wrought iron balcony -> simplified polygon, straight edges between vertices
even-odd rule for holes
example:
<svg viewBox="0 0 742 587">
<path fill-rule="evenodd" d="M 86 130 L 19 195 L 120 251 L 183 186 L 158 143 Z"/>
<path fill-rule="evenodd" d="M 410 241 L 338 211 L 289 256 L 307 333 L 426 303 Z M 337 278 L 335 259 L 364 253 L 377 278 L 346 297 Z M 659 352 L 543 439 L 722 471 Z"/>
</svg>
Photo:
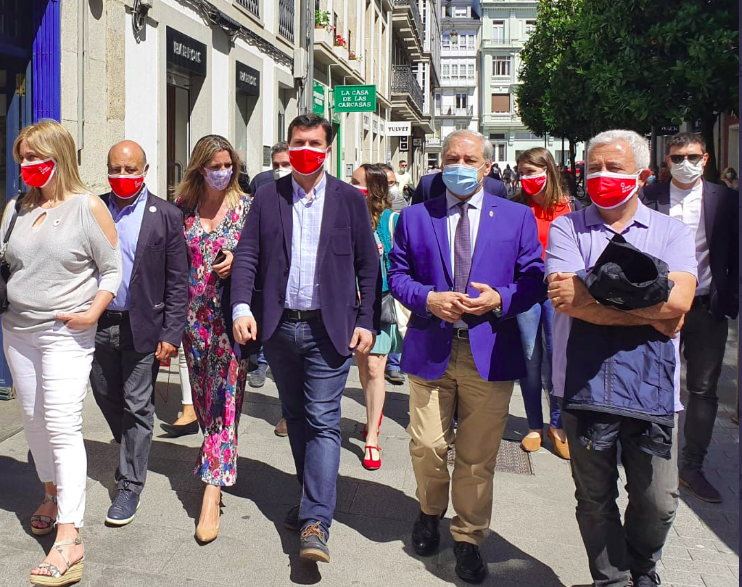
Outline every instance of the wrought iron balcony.
<svg viewBox="0 0 742 587">
<path fill-rule="evenodd" d="M 280 36 L 292 43 L 294 42 L 294 0 L 279 0 L 279 24 L 278 31 Z"/>
<path fill-rule="evenodd" d="M 392 65 L 392 81 L 391 94 L 407 94 L 419 112 L 422 112 L 424 101 L 424 95 L 410 66 L 402 65 Z"/>
<path fill-rule="evenodd" d="M 255 16 L 260 17 L 260 0 L 236 0 L 237 4 L 238 4 L 244 8 L 249 12 Z"/>
</svg>

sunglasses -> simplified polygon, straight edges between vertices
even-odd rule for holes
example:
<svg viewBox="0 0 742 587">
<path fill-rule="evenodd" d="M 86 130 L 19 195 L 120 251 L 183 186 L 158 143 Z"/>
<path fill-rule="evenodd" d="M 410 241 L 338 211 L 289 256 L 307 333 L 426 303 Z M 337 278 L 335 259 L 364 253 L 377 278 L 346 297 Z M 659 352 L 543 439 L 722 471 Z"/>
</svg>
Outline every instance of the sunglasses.
<svg viewBox="0 0 742 587">
<path fill-rule="evenodd" d="M 687 158 L 692 164 L 696 164 L 705 156 L 702 154 L 680 155 L 670 155 L 669 157 L 672 163 L 679 164 L 683 162 L 683 160 Z"/>
</svg>

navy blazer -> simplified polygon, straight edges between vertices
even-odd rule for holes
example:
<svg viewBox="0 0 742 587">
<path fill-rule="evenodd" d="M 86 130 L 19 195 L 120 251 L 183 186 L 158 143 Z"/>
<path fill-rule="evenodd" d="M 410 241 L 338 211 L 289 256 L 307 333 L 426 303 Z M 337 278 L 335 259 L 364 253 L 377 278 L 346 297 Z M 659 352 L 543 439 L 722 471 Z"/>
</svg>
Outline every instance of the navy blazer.
<svg viewBox="0 0 742 587">
<path fill-rule="evenodd" d="M 355 328 L 360 327 L 375 333 L 379 331 L 381 279 L 379 253 L 375 241 L 365 198 L 357 189 L 326 174 L 325 199 L 317 257 L 322 319 L 335 349 L 341 356 L 351 355 L 349 345 Z M 232 304 L 248 303 L 257 321 L 261 340 L 269 340 L 280 323 L 284 312 L 292 251 L 293 211 L 292 177 L 288 176 L 263 186 L 257 190 L 239 242 L 234 252 L 231 297 Z"/>
<path fill-rule="evenodd" d="M 167 342 L 176 347 L 180 345 L 185 327 L 188 304 L 188 283 L 189 267 L 184 230 L 184 220 L 182 212 L 174 205 L 148 192 L 143 215 L 129 287 L 130 310 L 129 315 L 135 350 L 140 353 L 150 353 L 155 351 L 159 341 Z M 111 194 L 107 193 L 100 196 L 108 207 Z"/>
<path fill-rule="evenodd" d="M 423 176 L 413 194 L 411 203 L 415 204 L 435 198 L 446 194 L 446 187 L 442 178 L 442 173 L 436 173 L 434 174 L 428 174 Z M 502 181 L 486 176 L 484 180 L 484 188 L 487 193 L 507 199 L 507 193 Z"/>
<path fill-rule="evenodd" d="M 703 184 L 702 202 L 705 232 L 709 250 L 712 279 L 710 295 L 712 313 L 720 320 L 726 316 L 734 319 L 739 313 L 739 254 L 738 193 L 725 186 L 715 184 L 702 180 Z M 640 193 L 641 200 L 647 207 L 669 215 L 670 205 L 670 181 L 645 186 Z"/>
</svg>

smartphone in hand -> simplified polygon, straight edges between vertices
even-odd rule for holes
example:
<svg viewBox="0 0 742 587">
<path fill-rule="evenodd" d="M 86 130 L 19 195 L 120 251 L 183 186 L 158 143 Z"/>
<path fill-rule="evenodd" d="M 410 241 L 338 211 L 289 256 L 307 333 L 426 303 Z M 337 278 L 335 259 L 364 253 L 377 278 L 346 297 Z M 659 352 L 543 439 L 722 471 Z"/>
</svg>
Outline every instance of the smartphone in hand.
<svg viewBox="0 0 742 587">
<path fill-rule="evenodd" d="M 226 259 L 226 254 L 224 250 L 220 250 L 215 257 L 213 262 L 212 265 L 217 265 L 225 261 Z"/>
</svg>

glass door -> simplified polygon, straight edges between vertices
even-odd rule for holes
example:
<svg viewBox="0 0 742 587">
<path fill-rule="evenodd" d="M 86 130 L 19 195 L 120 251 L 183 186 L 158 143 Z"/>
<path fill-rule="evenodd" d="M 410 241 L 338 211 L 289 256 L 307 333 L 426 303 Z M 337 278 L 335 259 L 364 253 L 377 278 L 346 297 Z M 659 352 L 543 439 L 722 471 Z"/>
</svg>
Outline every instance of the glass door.
<svg viewBox="0 0 742 587">
<path fill-rule="evenodd" d="M 181 78 L 169 74 L 167 88 L 167 179 L 168 199 L 172 200 L 172 196 L 175 188 L 183 178 L 190 154 L 190 91 Z"/>
</svg>

